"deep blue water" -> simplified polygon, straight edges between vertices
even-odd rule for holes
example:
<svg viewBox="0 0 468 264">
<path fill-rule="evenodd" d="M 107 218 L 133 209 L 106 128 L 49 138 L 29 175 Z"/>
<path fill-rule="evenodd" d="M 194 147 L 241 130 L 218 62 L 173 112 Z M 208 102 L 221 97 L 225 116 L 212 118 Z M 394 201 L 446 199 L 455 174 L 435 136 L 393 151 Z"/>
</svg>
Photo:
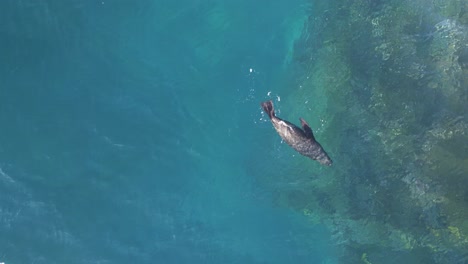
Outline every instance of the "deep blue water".
<svg viewBox="0 0 468 264">
<path fill-rule="evenodd" d="M 279 139 L 260 112 L 259 101 L 284 95 L 283 79 L 290 60 L 292 41 L 300 34 L 308 7 L 303 0 L 217 1 L 161 0 L 117 1 L 61 1 L 7 0 L 0 4 L 0 261 L 8 264 L 35 263 L 320 263 L 333 257 L 328 242 L 328 234 L 322 226 L 311 223 L 300 214 L 274 203 L 274 189 L 258 181 L 258 178 L 277 177 L 282 165 L 271 160 L 271 148 L 278 148 Z"/>
</svg>

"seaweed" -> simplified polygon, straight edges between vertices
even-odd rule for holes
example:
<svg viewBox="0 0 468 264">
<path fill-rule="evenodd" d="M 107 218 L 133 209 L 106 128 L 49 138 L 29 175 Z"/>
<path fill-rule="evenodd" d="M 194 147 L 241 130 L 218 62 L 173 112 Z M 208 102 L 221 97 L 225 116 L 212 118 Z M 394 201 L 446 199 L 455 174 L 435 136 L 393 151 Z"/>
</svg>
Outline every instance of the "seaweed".
<svg viewBox="0 0 468 264">
<path fill-rule="evenodd" d="M 348 0 L 323 2 L 311 9 L 307 27 L 307 36 L 296 41 L 292 64 L 300 87 L 291 91 L 286 101 L 295 102 L 321 100 L 311 110 L 328 121 L 321 128 L 325 137 L 322 144 L 330 146 L 335 161 L 334 168 L 328 172 L 333 179 L 310 179 L 313 188 L 300 189 L 301 195 L 284 201 L 283 205 L 302 212 L 305 216 L 325 224 L 332 231 L 335 244 L 342 249 L 343 259 L 353 260 L 357 263 L 394 263 L 387 257 L 396 252 L 404 252 L 399 258 L 416 263 L 463 263 L 468 253 L 468 178 L 468 144 L 468 105 L 468 50 L 467 3 L 455 0 L 426 2 L 405 0 L 385 1 Z M 280 194 L 286 190 L 277 190 Z"/>
</svg>

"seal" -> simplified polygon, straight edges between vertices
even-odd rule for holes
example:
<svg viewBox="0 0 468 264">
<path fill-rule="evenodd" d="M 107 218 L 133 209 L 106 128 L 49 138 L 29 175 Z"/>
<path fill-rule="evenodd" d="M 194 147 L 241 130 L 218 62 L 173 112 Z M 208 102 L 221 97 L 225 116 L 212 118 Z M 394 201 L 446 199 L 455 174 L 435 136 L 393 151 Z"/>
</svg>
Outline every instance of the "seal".
<svg viewBox="0 0 468 264">
<path fill-rule="evenodd" d="M 321 145 L 316 140 L 310 127 L 304 119 L 300 118 L 302 129 L 287 121 L 276 117 L 272 101 L 271 100 L 261 103 L 262 108 L 268 115 L 275 129 L 282 139 L 290 146 L 302 155 L 303 155 L 317 161 L 323 165 L 332 166 L 332 161 Z"/>
</svg>

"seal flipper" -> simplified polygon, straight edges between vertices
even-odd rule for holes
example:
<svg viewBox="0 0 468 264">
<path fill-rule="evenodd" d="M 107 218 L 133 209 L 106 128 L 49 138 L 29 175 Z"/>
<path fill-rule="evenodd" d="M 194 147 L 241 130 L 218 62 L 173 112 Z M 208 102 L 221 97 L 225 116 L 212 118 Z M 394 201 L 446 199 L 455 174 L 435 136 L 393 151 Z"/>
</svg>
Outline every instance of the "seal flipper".
<svg viewBox="0 0 468 264">
<path fill-rule="evenodd" d="M 268 115 L 270 119 L 275 116 L 273 104 L 271 100 L 269 101 L 268 101 L 261 103 L 261 105 L 263 109 Z"/>
<path fill-rule="evenodd" d="M 306 136 L 309 138 L 310 138 L 315 141 L 315 140 L 312 130 L 305 120 L 301 118 L 300 119 L 301 124 Z"/>
</svg>

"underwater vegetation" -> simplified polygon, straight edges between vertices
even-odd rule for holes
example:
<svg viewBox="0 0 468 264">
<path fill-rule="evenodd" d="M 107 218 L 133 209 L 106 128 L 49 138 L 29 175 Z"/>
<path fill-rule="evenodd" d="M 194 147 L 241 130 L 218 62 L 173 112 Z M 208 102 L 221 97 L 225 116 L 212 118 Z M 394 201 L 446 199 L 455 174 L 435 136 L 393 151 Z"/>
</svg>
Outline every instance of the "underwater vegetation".
<svg viewBox="0 0 468 264">
<path fill-rule="evenodd" d="M 301 36 L 295 43 L 291 74 L 295 76 L 292 86 L 297 88 L 283 101 L 298 102 L 313 102 L 321 98 L 322 109 L 315 108 L 315 114 L 326 117 L 328 121 L 321 130 L 327 131 L 319 136 L 329 149 L 336 164 L 330 169 L 319 168 L 302 160 L 304 166 L 319 172 L 320 176 L 303 178 L 303 183 L 288 188 L 278 187 L 276 195 L 277 204 L 298 210 L 313 223 L 323 223 L 332 231 L 334 243 L 339 249 L 339 263 L 468 263 L 468 19 L 468 1 L 447 0 L 425 1 L 396 0 L 391 1 L 348 0 L 313 3 Z"/>
</svg>

